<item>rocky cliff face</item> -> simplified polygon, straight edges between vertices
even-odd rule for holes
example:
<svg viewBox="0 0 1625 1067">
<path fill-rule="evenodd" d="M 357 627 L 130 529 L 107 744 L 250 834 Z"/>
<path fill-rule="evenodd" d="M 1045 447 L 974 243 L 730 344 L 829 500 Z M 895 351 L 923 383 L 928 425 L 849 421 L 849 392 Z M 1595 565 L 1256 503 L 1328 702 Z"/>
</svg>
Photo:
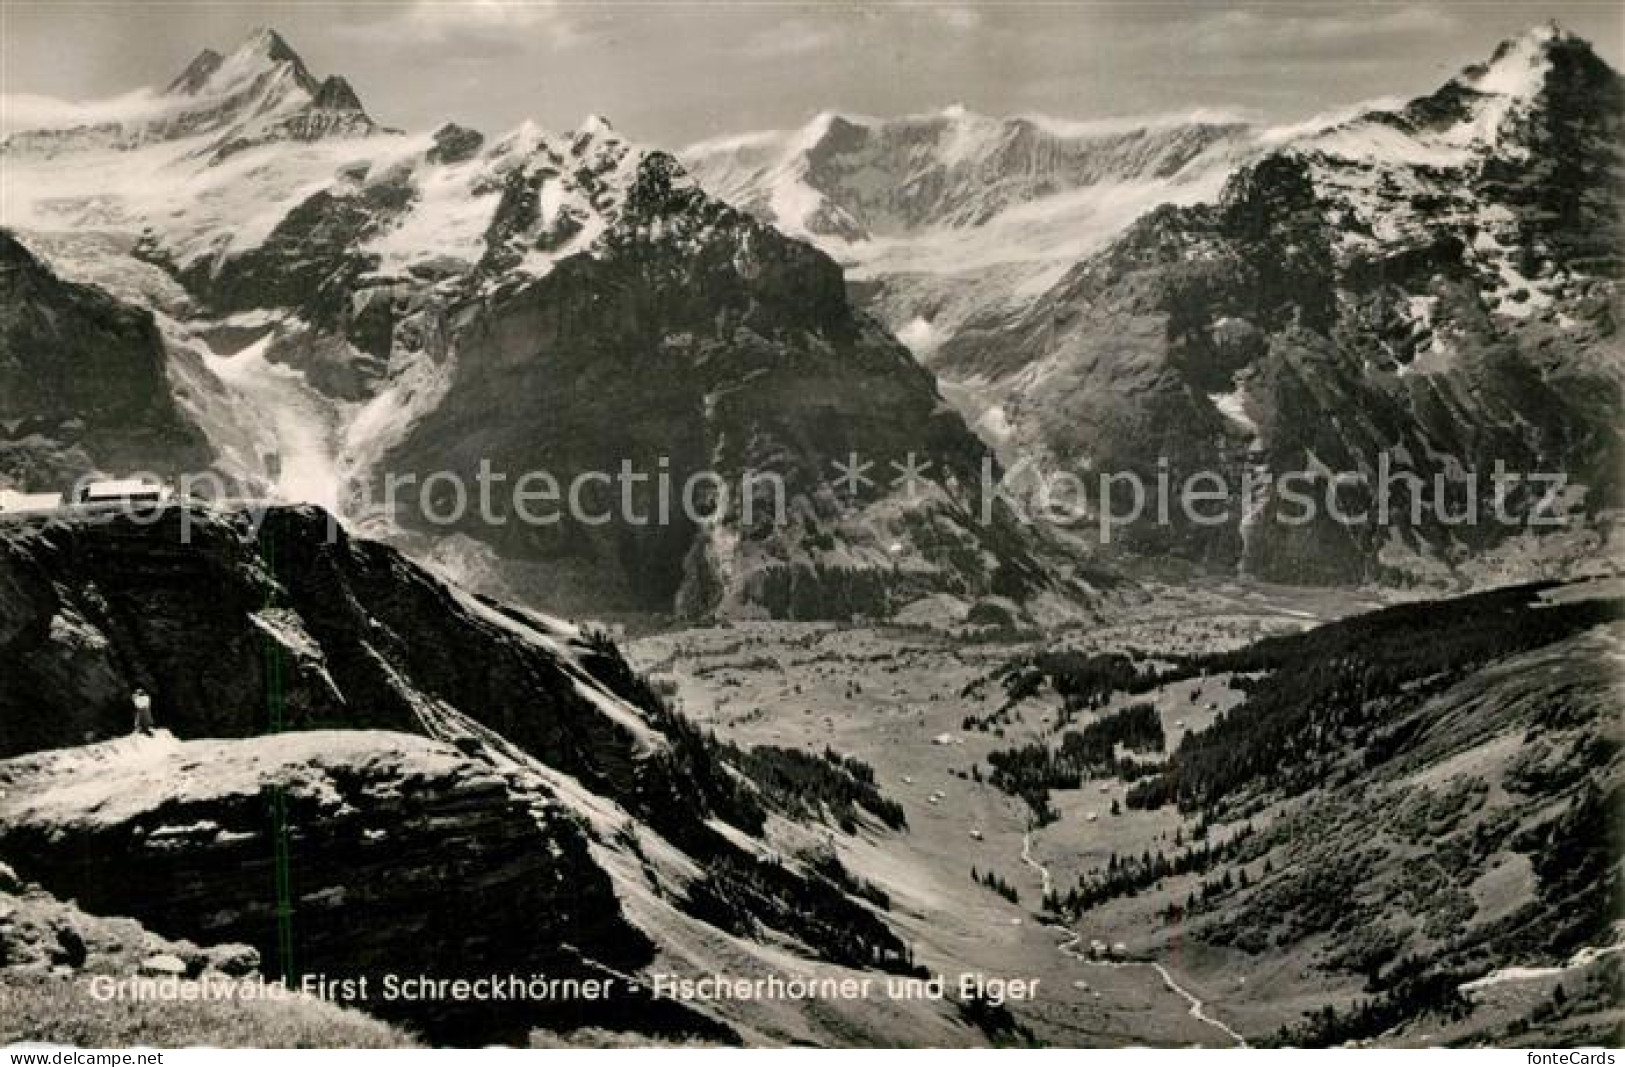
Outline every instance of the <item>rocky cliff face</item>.
<svg viewBox="0 0 1625 1067">
<path fill-rule="evenodd" d="M 258 950 L 272 977 L 306 975 L 371 979 L 372 997 L 354 998 L 357 1006 L 420 1026 L 439 1040 L 521 1038 L 529 1026 L 570 1013 L 544 1003 L 389 1002 L 381 993 L 385 974 L 475 978 L 496 974 L 583 974 L 590 963 L 622 969 L 646 962 L 650 946 L 623 919 L 608 878 L 590 859 L 583 834 L 556 803 L 451 748 L 416 737 L 365 731 L 315 731 L 237 741 L 176 742 L 167 732 L 0 763 L 6 794 L 0 818 L 0 850 L 21 864 L 20 873 L 94 913 L 132 916 L 155 930 L 205 943 L 244 942 Z"/>
<path fill-rule="evenodd" d="M 153 695 L 155 718 L 183 738 L 252 736 L 276 729 L 371 728 L 435 735 L 446 714 L 465 713 L 549 765 L 638 807 L 642 790 L 662 794 L 669 746 L 639 713 L 611 695 L 580 661 L 589 651 L 581 632 L 536 617 L 504 611 L 441 583 L 384 545 L 350 538 L 316 509 L 224 514 L 178 506 L 156 514 L 20 527 L 4 538 L 0 646 L 13 668 L 0 683 L 0 750 L 12 754 L 125 733 L 131 692 L 141 687 Z"/>
<path fill-rule="evenodd" d="M 0 477 L 27 489 L 60 490 L 77 477 L 96 470 L 168 474 L 205 468 L 212 459 L 204 433 L 174 401 L 164 343 L 151 313 L 116 300 L 98 288 L 65 281 L 21 245 L 10 232 L 0 231 Z"/>
<path fill-rule="evenodd" d="M 421 478 L 449 469 L 471 484 L 482 459 L 510 484 L 531 469 L 552 473 L 565 486 L 580 472 L 618 473 L 624 463 L 645 476 L 625 507 L 614 489 L 594 490 L 582 515 L 550 526 L 522 525 L 506 514 L 498 530 L 472 513 L 462 530 L 531 566 L 525 580 L 550 587 L 553 603 L 703 615 L 721 608 L 751 608 L 794 617 L 886 615 L 899 603 L 930 591 L 1030 593 L 1044 585 L 1025 545 L 1002 511 L 981 522 L 981 449 L 905 349 L 847 303 L 839 269 L 825 256 L 698 192 L 671 158 L 657 153 L 636 164 L 619 211 L 590 256 L 572 257 L 535 282 L 500 290 L 471 313 L 455 339 L 457 367 L 443 398 L 384 459 L 383 470 Z M 848 501 L 832 485 L 852 453 L 874 466 L 875 484 Z M 684 485 L 705 470 L 722 479 L 695 508 L 683 506 Z M 912 455 L 925 471 L 913 493 L 895 492 L 887 483 Z M 782 493 L 756 482 L 752 476 L 778 479 Z M 527 227 L 518 209 L 509 226 Z"/>
<path fill-rule="evenodd" d="M 1155 210 L 1106 250 L 1082 262 L 1014 325 L 996 318 L 962 332 L 937 358 L 942 374 L 994 381 L 1009 449 L 1038 456 L 1048 465 L 1136 471 L 1151 482 L 1158 456 L 1175 472 L 1217 470 L 1231 477 L 1230 520 L 1216 527 L 1143 524 L 1126 535 L 1135 548 L 1178 553 L 1274 578 L 1315 581 L 1484 574 L 1483 554 L 1506 545 L 1515 572 L 1542 494 L 1526 480 L 1507 500 L 1513 523 L 1461 522 L 1469 482 L 1487 511 L 1495 461 L 1512 473 L 1563 472 L 1575 483 L 1565 502 L 1587 520 L 1618 506 L 1620 361 L 1617 335 L 1622 107 L 1621 79 L 1579 39 L 1545 28 L 1503 45 L 1491 61 L 1398 111 L 1375 112 L 1294 141 L 1235 175 L 1215 205 Z M 1278 522 L 1284 502 L 1278 489 L 1239 492 L 1246 471 L 1262 476 L 1311 471 L 1318 500 L 1332 471 L 1366 480 L 1342 497 L 1347 514 L 1371 513 L 1386 500 L 1395 522 L 1359 524 Z M 1430 489 L 1414 518 L 1407 485 L 1383 493 L 1377 463 L 1385 452 L 1397 477 L 1418 476 Z M 1595 550 L 1595 534 L 1563 534 L 1573 556 Z M 1430 488 L 1441 475 L 1450 483 L 1443 497 Z"/>
</svg>

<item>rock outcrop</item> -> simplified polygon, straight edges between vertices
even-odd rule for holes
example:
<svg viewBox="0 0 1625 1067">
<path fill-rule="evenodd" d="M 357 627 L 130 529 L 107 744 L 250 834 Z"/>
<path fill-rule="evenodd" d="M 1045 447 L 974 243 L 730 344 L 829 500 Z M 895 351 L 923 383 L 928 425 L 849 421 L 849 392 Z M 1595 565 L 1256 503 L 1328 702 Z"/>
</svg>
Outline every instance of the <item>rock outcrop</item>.
<svg viewBox="0 0 1625 1067">
<path fill-rule="evenodd" d="M 161 937 L 129 917 L 93 915 L 30 884 L 15 885 L 0 877 L 0 999 L 8 1008 L 0 1018 L 0 1044 L 45 1043 L 83 1048 L 126 1047 L 153 1043 L 159 1034 L 171 1046 L 390 1048 L 416 1046 L 416 1042 L 399 1028 L 338 1004 L 299 994 L 263 996 L 259 953 L 247 944 L 229 943 L 201 947 L 189 941 Z M 131 990 L 122 1002 L 109 1009 L 107 990 Z M 169 981 L 194 998 L 163 995 Z"/>
<path fill-rule="evenodd" d="M 155 931 L 204 943 L 247 942 L 266 960 L 268 977 L 370 978 L 371 991 L 357 1005 L 425 1028 L 438 1039 L 518 1037 L 532 1024 L 581 1012 L 580 1004 L 465 1002 L 439 997 L 391 1002 L 384 994 L 384 976 L 441 978 L 585 974 L 589 965 L 626 969 L 648 959 L 649 943 L 625 923 L 607 877 L 591 860 L 581 830 L 557 804 L 447 746 L 416 737 L 370 731 L 313 731 L 234 741 L 177 742 L 165 732 L 0 763 L 0 852 L 17 858 L 21 874 L 94 913 L 132 916 Z"/>
<path fill-rule="evenodd" d="M 117 300 L 100 289 L 63 280 L 7 231 L 0 230 L 0 477 L 26 489 L 62 490 L 74 479 L 98 469 L 119 473 L 143 471 L 166 475 L 207 468 L 213 456 L 203 432 L 174 399 L 163 340 L 150 312 Z"/>
<path fill-rule="evenodd" d="M 439 581 L 385 545 L 349 537 L 315 508 L 224 513 L 176 505 L 156 513 L 40 523 L 13 529 L 0 541 L 0 654 L 11 666 L 0 680 L 0 752 L 7 755 L 121 735 L 129 730 L 130 693 L 141 687 L 152 695 L 156 721 L 183 738 L 249 737 L 275 730 L 331 726 L 432 734 L 446 713 L 465 713 L 551 766 L 637 806 L 640 793 L 671 770 L 669 745 L 639 711 L 619 700 L 583 666 L 590 649 L 580 631 L 533 615 L 491 605 Z"/>
</svg>

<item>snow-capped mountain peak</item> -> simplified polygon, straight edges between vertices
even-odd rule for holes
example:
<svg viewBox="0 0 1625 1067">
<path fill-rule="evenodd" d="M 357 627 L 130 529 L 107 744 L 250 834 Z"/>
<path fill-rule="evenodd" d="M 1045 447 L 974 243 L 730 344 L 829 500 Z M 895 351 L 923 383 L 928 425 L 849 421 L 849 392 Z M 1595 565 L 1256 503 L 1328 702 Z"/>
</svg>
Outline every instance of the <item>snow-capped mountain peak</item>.
<svg viewBox="0 0 1625 1067">
<path fill-rule="evenodd" d="M 876 297 L 870 307 L 923 357 L 962 320 L 996 307 L 1015 308 L 1054 282 L 1071 264 L 1115 235 L 1135 217 L 1162 202 L 1191 203 L 1215 196 L 1227 174 L 1254 148 L 1256 133 L 1243 123 L 1204 114 L 1080 123 L 1030 116 L 992 117 L 957 104 L 920 114 L 885 119 L 824 110 L 800 128 L 726 137 L 691 146 L 682 157 L 704 189 L 831 253 Z"/>
<path fill-rule="evenodd" d="M 106 102 L 77 105 L 85 120 L 72 128 L 24 131 L 6 138 L 0 145 L 8 155 L 49 155 L 109 149 L 125 151 L 166 143 L 183 144 L 187 153 L 218 161 L 254 145 L 283 141 L 311 141 L 333 137 L 365 136 L 379 131 L 348 81 L 336 75 L 323 80 L 313 76 L 301 58 L 274 29 L 257 29 L 228 54 L 205 48 L 162 92 L 143 90 Z"/>
<path fill-rule="evenodd" d="M 224 57 L 205 50 L 171 86 L 165 95 L 185 101 L 180 111 L 148 132 L 148 136 L 190 136 L 200 132 L 221 134 L 211 147 L 220 157 L 256 144 L 282 140 L 308 141 L 330 136 L 366 135 L 377 130 L 349 81 L 335 74 L 321 81 L 313 76 L 302 59 L 275 30 L 257 29 L 236 48 Z"/>
<path fill-rule="evenodd" d="M 1501 42 L 1486 61 L 1470 66 L 1432 93 L 1407 102 L 1393 101 L 1352 109 L 1332 121 L 1304 123 L 1284 135 L 1265 136 L 1271 144 L 1308 158 L 1319 172 L 1331 171 L 1331 185 L 1362 182 L 1359 175 L 1375 168 L 1398 168 L 1400 184 L 1406 188 L 1438 181 L 1438 171 L 1482 166 L 1491 159 L 1527 161 L 1537 155 L 1541 118 L 1555 106 L 1564 112 L 1610 106 L 1612 73 L 1583 39 L 1550 22 Z M 1571 97 L 1555 105 L 1550 97 L 1554 91 Z"/>
<path fill-rule="evenodd" d="M 606 117 L 597 113 L 593 113 L 586 116 L 575 131 L 577 135 L 594 139 L 620 139 L 620 136 Z"/>
<path fill-rule="evenodd" d="M 103 230 L 141 236 L 144 250 L 179 269 L 213 274 L 271 241 L 304 243 L 314 239 L 310 219 L 329 218 L 337 234 L 370 260 L 367 276 L 386 279 L 422 271 L 435 278 L 469 275 L 535 277 L 548 272 L 559 258 L 585 251 L 615 222 L 646 152 L 626 141 L 602 115 L 588 115 L 575 130 L 556 134 L 529 120 L 490 141 L 474 130 L 448 123 L 430 133 L 406 135 L 380 129 L 368 116 L 350 83 L 338 74 L 319 78 L 276 30 L 256 30 L 231 51 L 204 50 L 162 91 L 144 90 L 109 121 L 18 134 L 1 143 L 7 210 L 0 223 L 28 231 Z"/>
<path fill-rule="evenodd" d="M 1579 40 L 1554 21 L 1533 28 L 1501 43 L 1487 63 L 1468 68 L 1458 80 L 1464 85 L 1481 93 L 1529 98 L 1539 92 L 1551 67 L 1551 49 L 1556 44 Z"/>
<path fill-rule="evenodd" d="M 286 75 L 307 91 L 315 92 L 316 84 L 301 58 L 276 31 L 263 27 L 252 32 L 227 56 L 205 48 L 166 90 L 167 95 L 202 96 L 229 96 L 249 88 L 261 80 Z"/>
</svg>

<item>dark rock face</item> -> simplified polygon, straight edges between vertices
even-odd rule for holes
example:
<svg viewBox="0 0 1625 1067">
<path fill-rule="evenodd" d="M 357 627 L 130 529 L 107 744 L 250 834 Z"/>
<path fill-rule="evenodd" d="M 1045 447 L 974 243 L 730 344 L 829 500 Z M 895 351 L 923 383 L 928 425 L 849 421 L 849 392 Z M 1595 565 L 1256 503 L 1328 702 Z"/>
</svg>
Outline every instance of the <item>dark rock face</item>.
<svg viewBox="0 0 1625 1067">
<path fill-rule="evenodd" d="M 384 545 L 338 536 L 330 543 L 328 518 L 315 509 L 271 511 L 256 530 L 249 516 L 172 508 L 152 515 L 26 528 L 6 537 L 0 563 L 0 648 L 15 667 L 0 680 L 0 753 L 12 754 L 123 734 L 129 727 L 129 694 L 138 686 L 152 694 L 157 722 L 184 738 L 253 736 L 270 730 L 335 726 L 429 733 L 425 707 L 460 708 L 539 758 L 609 792 L 632 797 L 651 741 L 630 711 L 623 722 L 606 715 L 587 694 L 596 684 L 564 654 L 553 654 L 476 601 L 449 589 Z M 284 708 L 280 724 L 269 719 L 269 693 L 276 686 Z M 267 644 L 279 651 L 275 664 L 267 658 Z"/>
<path fill-rule="evenodd" d="M 440 1041 L 517 1036 L 548 1015 L 546 1005 L 384 1000 L 384 975 L 454 977 L 582 973 L 586 963 L 623 969 L 647 961 L 648 943 L 624 922 L 607 876 L 591 862 L 581 831 L 561 811 L 449 747 L 409 736 L 357 731 L 322 731 L 236 741 L 175 742 L 160 735 L 6 762 L 0 769 L 7 792 L 0 827 L 0 849 L 23 864 L 23 874 L 94 913 L 127 915 L 162 933 L 206 943 L 242 941 L 259 950 L 269 976 L 369 977 L 372 990 L 359 1006 L 427 1028 Z M 279 934 L 278 908 L 290 903 L 289 933 Z"/>
<path fill-rule="evenodd" d="M 251 254 L 235 256 L 221 262 L 201 260 L 179 274 L 179 279 L 214 311 L 223 315 L 258 307 L 296 307 L 321 326 L 342 324 L 358 279 L 377 265 L 377 257 L 358 251 L 356 247 L 375 234 L 416 195 L 403 174 L 373 176 L 358 185 L 317 192 L 289 212 L 272 231 L 264 247 Z"/>
<path fill-rule="evenodd" d="M 1155 210 L 1106 250 L 1079 265 L 1015 324 L 993 320 L 950 341 L 935 363 L 945 376 L 1003 379 L 1019 416 L 1013 447 L 1029 449 L 1051 464 L 1136 472 L 1150 485 L 1164 456 L 1176 483 L 1187 473 L 1217 470 L 1230 481 L 1229 520 L 1216 526 L 1142 522 L 1120 533 L 1127 548 L 1176 554 L 1277 579 L 1334 582 L 1406 577 L 1462 565 L 1529 532 L 1544 492 L 1526 480 L 1506 501 L 1511 522 L 1457 522 L 1470 491 L 1488 512 L 1496 461 L 1512 473 L 1560 472 L 1586 488 L 1573 520 L 1582 523 L 1619 504 L 1621 366 L 1617 325 L 1625 87 L 1584 42 L 1555 32 L 1508 43 L 1493 62 L 1397 112 L 1372 114 L 1285 148 L 1238 172 L 1215 205 Z M 1317 471 L 1309 494 L 1322 501 L 1328 472 L 1348 472 L 1366 483 L 1338 494 L 1346 513 L 1375 513 L 1385 501 L 1395 522 L 1350 525 L 1326 517 L 1302 526 L 1278 521 L 1286 505 L 1278 488 L 1244 499 L 1237 490 L 1248 469 L 1259 475 Z M 1412 516 L 1410 482 L 1381 485 L 1377 463 L 1386 452 L 1396 477 L 1418 477 L 1427 488 L 1421 514 Z M 1533 85 L 1503 92 L 1528 67 Z"/>
<path fill-rule="evenodd" d="M 507 288 L 468 312 L 455 340 L 457 371 L 445 397 L 383 462 L 387 472 L 421 478 L 448 469 L 472 485 L 481 459 L 511 484 L 529 470 L 547 471 L 566 487 L 580 472 L 618 473 L 624 463 L 647 475 L 626 510 L 609 490 L 592 494 L 589 512 L 613 511 L 614 522 L 490 525 L 472 514 L 463 531 L 546 573 L 555 606 L 595 601 L 599 609 L 707 614 L 729 598 L 796 618 L 886 614 L 897 598 L 934 590 L 981 593 L 1002 582 L 1018 593 L 1038 585 L 1037 571 L 1004 513 L 986 527 L 979 522 L 982 449 L 905 349 L 848 304 L 839 268 L 829 258 L 692 189 L 669 156 L 646 156 L 598 255 L 569 257 L 535 283 Z M 929 466 L 927 489 L 894 529 L 911 567 L 884 562 L 887 545 L 871 545 L 874 562 L 841 560 L 843 506 L 829 487 L 851 452 L 874 465 L 880 482 L 912 453 Z M 657 473 L 667 472 L 677 497 L 689 476 L 705 469 L 720 475 L 733 491 L 718 527 L 737 532 L 738 544 L 717 554 L 712 531 L 687 520 L 678 498 L 669 523 L 623 521 L 623 514 L 659 515 Z M 788 523 L 778 528 L 768 499 L 745 523 L 742 488 L 746 471 L 782 478 Z M 515 195 L 507 232 L 527 232 L 524 203 Z"/>
<path fill-rule="evenodd" d="M 219 69 L 225 59 L 218 51 L 206 48 L 195 57 L 175 80 L 167 87 L 166 92 L 172 95 L 178 94 L 195 95 Z"/>
<path fill-rule="evenodd" d="M 469 160 L 484 146 L 484 136 L 477 131 L 451 122 L 435 130 L 433 147 L 428 152 L 428 161 L 443 164 L 453 164 Z"/>
<path fill-rule="evenodd" d="M 313 98 L 312 104 L 314 108 L 328 110 L 349 111 L 353 112 L 362 110 L 361 103 L 353 88 L 347 80 L 337 75 L 331 75 L 320 83 Z"/>
<path fill-rule="evenodd" d="M 172 506 L 133 516 L 12 526 L 0 538 L 0 654 L 16 667 L 0 675 L 0 757 L 69 746 L 129 732 L 133 690 L 148 691 L 156 724 L 184 739 L 249 737 L 271 732 L 328 728 L 390 730 L 516 753 L 570 776 L 668 835 L 708 853 L 729 847 L 703 822 L 714 815 L 754 833 L 764 817 L 696 732 L 670 714 L 628 671 L 611 647 L 530 614 L 454 591 L 383 544 L 348 538 L 318 509 L 276 509 L 259 516 Z"/>
<path fill-rule="evenodd" d="M 32 488 L 59 490 L 76 477 L 97 469 L 118 472 L 141 470 L 164 475 L 205 468 L 212 457 L 202 432 L 175 403 L 167 375 L 165 348 L 150 312 L 123 303 L 96 288 L 62 281 L 6 231 L 0 231 L 0 475 Z"/>
</svg>

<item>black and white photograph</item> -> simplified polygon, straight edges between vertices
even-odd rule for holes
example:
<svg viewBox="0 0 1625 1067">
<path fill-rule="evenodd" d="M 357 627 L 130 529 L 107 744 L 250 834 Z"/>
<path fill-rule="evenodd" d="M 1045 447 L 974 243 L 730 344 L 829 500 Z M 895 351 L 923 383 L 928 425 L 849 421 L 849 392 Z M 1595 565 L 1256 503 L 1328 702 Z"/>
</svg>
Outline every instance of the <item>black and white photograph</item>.
<svg viewBox="0 0 1625 1067">
<path fill-rule="evenodd" d="M 1525 1064 L 1612 1064 L 1625 1038 L 1625 22 L 1618 1 L 882 0 L 0 0 L 0 1053 L 11 1064 L 179 1065 L 244 1049 L 381 1050 L 1040 1049 L 1516 1050 Z"/>
</svg>

